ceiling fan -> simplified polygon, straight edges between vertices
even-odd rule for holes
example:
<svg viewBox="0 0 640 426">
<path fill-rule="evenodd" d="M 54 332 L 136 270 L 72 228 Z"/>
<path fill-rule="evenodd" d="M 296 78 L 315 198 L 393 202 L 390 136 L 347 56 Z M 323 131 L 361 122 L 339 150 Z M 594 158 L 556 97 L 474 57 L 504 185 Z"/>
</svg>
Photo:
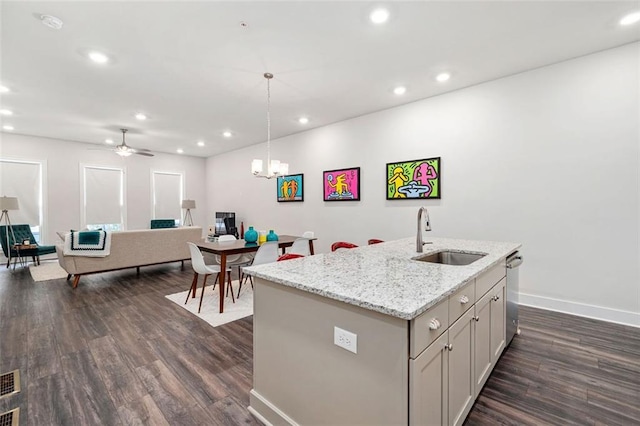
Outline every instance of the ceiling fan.
<svg viewBox="0 0 640 426">
<path fill-rule="evenodd" d="M 129 129 L 120 129 L 122 133 L 122 144 L 114 147 L 113 150 L 117 154 L 123 157 L 127 157 L 133 154 L 141 155 L 149 157 L 155 156 L 148 149 L 134 148 L 126 144 L 125 139 L 125 135 Z"/>
</svg>

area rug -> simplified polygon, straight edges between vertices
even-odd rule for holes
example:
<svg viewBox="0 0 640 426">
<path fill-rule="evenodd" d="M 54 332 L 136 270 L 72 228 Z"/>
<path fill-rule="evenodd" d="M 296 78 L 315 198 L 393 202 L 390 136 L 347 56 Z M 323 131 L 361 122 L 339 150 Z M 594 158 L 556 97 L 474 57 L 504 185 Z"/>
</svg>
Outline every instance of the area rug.
<svg viewBox="0 0 640 426">
<path fill-rule="evenodd" d="M 214 291 L 211 286 L 205 287 L 204 297 L 200 314 L 198 314 L 198 308 L 202 289 L 201 284 L 198 288 L 197 293 L 195 298 L 190 298 L 185 306 L 185 300 L 189 290 L 165 296 L 165 297 L 208 323 L 214 327 L 243 318 L 248 316 L 253 315 L 253 291 L 250 283 L 246 282 L 243 286 L 240 298 L 233 303 L 231 297 L 225 297 L 224 306 L 224 313 L 219 314 L 219 289 L 217 285 Z M 233 289 L 236 296 L 239 282 L 235 279 L 232 284 Z"/>
<path fill-rule="evenodd" d="M 66 278 L 68 274 L 62 267 L 60 267 L 57 261 L 54 262 L 42 263 L 38 266 L 32 265 L 29 266 L 29 270 L 33 280 L 37 282 L 55 280 L 57 279 Z"/>
</svg>

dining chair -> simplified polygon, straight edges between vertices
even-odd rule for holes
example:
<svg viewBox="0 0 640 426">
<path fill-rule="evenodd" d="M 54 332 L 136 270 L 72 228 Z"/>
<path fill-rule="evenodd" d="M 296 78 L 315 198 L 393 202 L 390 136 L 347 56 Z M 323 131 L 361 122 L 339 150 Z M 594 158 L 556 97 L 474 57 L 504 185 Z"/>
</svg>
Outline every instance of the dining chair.
<svg viewBox="0 0 640 426">
<path fill-rule="evenodd" d="M 193 299 L 196 295 L 198 275 L 204 275 L 201 294 L 198 311 L 200 314 L 207 278 L 209 275 L 216 274 L 216 281 L 215 279 L 212 291 L 219 279 L 220 269 L 220 265 L 206 265 L 202 254 L 198 247 L 193 243 L 187 242 L 190 251 L 191 259 L 191 263 L 194 270 L 194 276 L 191 287 L 186 298 L 185 303 L 186 305 L 190 294 Z M 228 284 L 227 291 L 231 284 L 231 268 L 227 267 L 226 272 L 228 275 Z M 233 303 L 235 303 L 235 299 L 233 296 L 233 290 L 231 292 Z"/>
<path fill-rule="evenodd" d="M 279 254 L 278 255 L 279 246 L 278 242 L 274 241 L 264 243 L 259 247 L 256 253 L 250 266 L 255 266 L 263 264 L 276 262 L 278 260 Z M 239 299 L 240 292 L 243 284 L 248 278 L 250 282 L 253 289 L 253 282 L 252 277 L 244 272 L 244 266 L 241 269 L 242 272 L 238 291 L 237 296 Z"/>
<path fill-rule="evenodd" d="M 293 243 L 289 252 L 291 254 L 298 254 L 304 256 L 310 256 L 309 239 L 305 238 L 297 238 Z"/>
<path fill-rule="evenodd" d="M 243 254 L 235 254 L 233 255 L 228 255 L 226 259 L 226 265 L 231 268 L 238 268 L 238 274 L 239 280 L 241 275 L 241 267 L 250 265 L 252 260 L 252 256 L 247 255 Z M 228 242 L 237 240 L 235 236 L 228 234 L 220 235 L 218 241 L 220 243 Z M 221 256 L 215 254 L 215 260 L 219 266 L 221 263 Z M 227 293 L 228 296 L 228 290 Z"/>
<path fill-rule="evenodd" d="M 351 244 L 353 243 L 338 241 L 340 242 L 334 242 L 331 246 L 331 251 L 334 252 L 339 249 L 350 249 L 359 247 L 355 244 Z"/>
<path fill-rule="evenodd" d="M 368 245 L 370 245 L 382 243 L 384 242 L 384 240 L 376 239 L 369 239 L 368 241 Z"/>
<path fill-rule="evenodd" d="M 278 257 L 277 262 L 289 260 L 297 258 L 302 258 L 307 256 L 305 256 L 300 254 L 292 253 L 287 253 Z"/>
<path fill-rule="evenodd" d="M 304 238 L 305 238 L 309 239 L 314 238 L 314 232 L 312 231 L 305 231 L 302 236 Z"/>
</svg>

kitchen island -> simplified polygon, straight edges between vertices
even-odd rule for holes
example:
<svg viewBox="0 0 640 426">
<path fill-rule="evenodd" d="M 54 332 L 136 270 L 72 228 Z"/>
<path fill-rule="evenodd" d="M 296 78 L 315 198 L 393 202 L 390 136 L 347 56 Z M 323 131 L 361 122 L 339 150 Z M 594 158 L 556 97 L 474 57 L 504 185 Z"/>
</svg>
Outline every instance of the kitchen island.
<svg viewBox="0 0 640 426">
<path fill-rule="evenodd" d="M 415 239 L 406 239 L 248 268 L 248 272 L 255 277 L 254 320 L 254 387 L 251 392 L 249 410 L 267 424 L 461 424 L 504 347 L 505 325 L 505 258 L 521 246 L 516 243 L 437 239 L 424 246 L 424 253 L 417 253 Z M 451 265 L 415 260 L 440 250 L 484 254 L 469 265 Z"/>
</svg>

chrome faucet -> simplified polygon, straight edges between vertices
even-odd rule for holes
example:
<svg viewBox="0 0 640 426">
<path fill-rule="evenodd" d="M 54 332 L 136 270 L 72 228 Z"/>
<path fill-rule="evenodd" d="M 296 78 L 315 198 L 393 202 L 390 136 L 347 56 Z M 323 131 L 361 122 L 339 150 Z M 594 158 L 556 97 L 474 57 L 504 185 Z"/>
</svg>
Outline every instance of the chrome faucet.
<svg viewBox="0 0 640 426">
<path fill-rule="evenodd" d="M 423 242 L 422 236 L 421 221 L 423 210 L 425 214 L 425 231 L 431 231 L 429 215 L 428 211 L 426 207 L 420 207 L 417 218 L 417 226 L 416 247 L 416 251 L 422 254 L 423 250 L 423 245 L 432 243 L 430 242 Z"/>
</svg>

